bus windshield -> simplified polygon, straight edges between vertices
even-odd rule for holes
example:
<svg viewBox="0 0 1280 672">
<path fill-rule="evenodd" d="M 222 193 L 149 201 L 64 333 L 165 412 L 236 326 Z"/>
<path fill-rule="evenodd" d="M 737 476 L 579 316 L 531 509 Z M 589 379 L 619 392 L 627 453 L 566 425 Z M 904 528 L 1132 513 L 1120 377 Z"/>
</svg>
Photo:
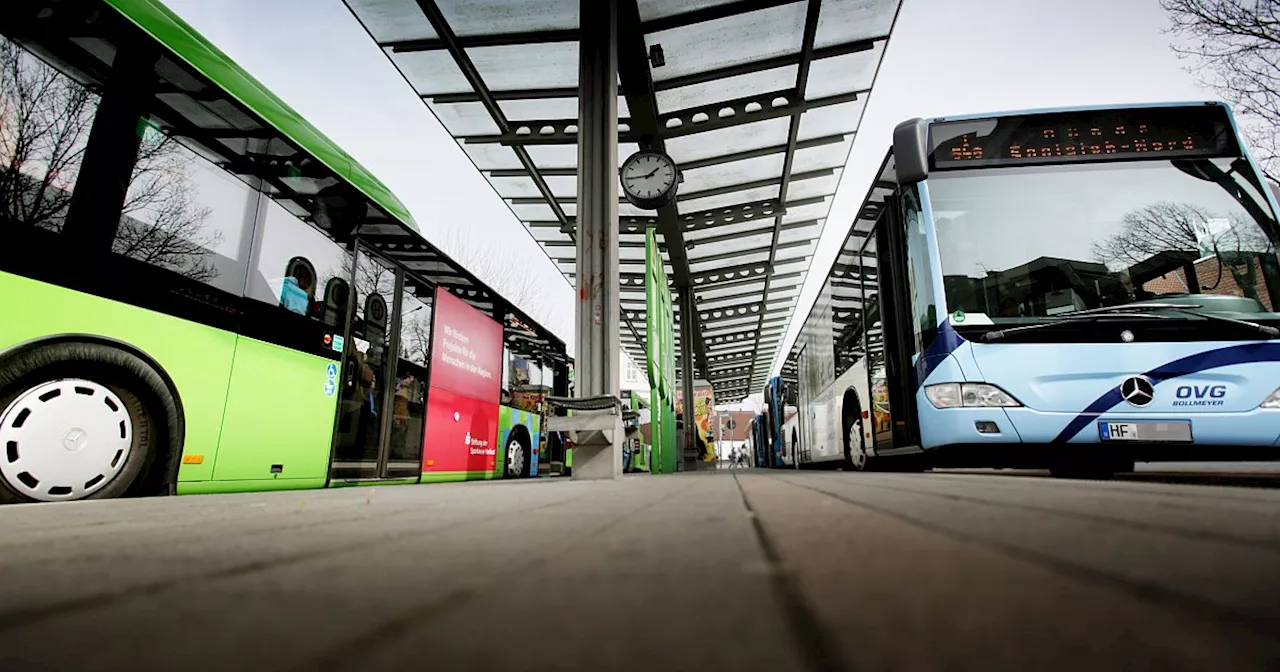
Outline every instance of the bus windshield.
<svg viewBox="0 0 1280 672">
<path fill-rule="evenodd" d="M 935 222 L 948 311 L 989 317 L 996 324 L 1037 322 L 1075 311 L 1103 309 L 1149 300 L 1183 300 L 1206 312 L 1250 313 L 1249 319 L 1277 319 L 1280 284 L 1275 219 L 1246 160 L 1226 157 L 935 171 L 926 183 Z"/>
</svg>

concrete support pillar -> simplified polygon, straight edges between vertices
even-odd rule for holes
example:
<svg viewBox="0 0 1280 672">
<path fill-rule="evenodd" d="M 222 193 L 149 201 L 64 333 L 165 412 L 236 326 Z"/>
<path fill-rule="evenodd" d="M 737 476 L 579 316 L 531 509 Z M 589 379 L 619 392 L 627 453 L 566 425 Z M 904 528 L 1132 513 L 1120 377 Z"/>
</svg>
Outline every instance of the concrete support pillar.
<svg viewBox="0 0 1280 672">
<path fill-rule="evenodd" d="M 692 328 L 696 308 L 693 298 L 693 287 L 688 286 L 678 288 L 681 315 L 680 326 L 681 389 L 683 400 L 681 411 L 684 423 L 683 436 L 683 470 L 691 470 L 697 469 L 698 451 L 698 430 L 694 415 L 694 383 L 693 344 L 695 337 Z"/>
<path fill-rule="evenodd" d="M 576 314 L 576 397 L 607 395 L 619 396 L 619 290 L 617 104 L 617 0 L 580 0 L 579 145 L 577 185 L 576 274 L 578 287 Z M 621 416 L 617 416 L 618 431 L 600 434 L 611 435 L 611 442 L 574 446 L 573 478 L 614 478 L 621 474 Z"/>
</svg>

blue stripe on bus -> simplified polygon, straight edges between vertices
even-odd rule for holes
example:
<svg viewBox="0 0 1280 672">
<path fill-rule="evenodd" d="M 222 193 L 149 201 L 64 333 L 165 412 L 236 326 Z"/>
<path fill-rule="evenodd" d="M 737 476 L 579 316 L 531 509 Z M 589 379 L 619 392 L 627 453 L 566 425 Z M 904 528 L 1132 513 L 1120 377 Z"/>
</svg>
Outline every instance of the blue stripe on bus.
<svg viewBox="0 0 1280 672">
<path fill-rule="evenodd" d="M 1268 343 L 1249 343 L 1196 353 L 1170 362 L 1143 374 L 1155 385 L 1171 379 L 1231 365 L 1258 362 L 1280 362 L 1280 344 Z M 1123 400 L 1118 385 L 1101 396 L 1087 407 L 1070 422 L 1052 442 L 1061 444 L 1071 439 L 1094 420 L 1096 416 L 1113 408 Z"/>
<path fill-rule="evenodd" d="M 914 369 L 914 388 L 919 390 L 923 383 L 942 362 L 967 341 L 953 329 L 948 319 L 943 321 L 940 325 L 933 341 L 917 359 Z"/>
</svg>

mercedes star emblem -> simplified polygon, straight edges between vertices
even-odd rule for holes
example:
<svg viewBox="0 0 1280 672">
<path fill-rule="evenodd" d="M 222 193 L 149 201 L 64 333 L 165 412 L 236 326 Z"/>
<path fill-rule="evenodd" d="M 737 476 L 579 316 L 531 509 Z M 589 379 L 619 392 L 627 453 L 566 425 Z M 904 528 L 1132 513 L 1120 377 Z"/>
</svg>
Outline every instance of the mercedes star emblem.
<svg viewBox="0 0 1280 672">
<path fill-rule="evenodd" d="M 1154 387 L 1150 380 L 1142 376 L 1134 376 L 1125 380 L 1120 387 L 1122 398 L 1131 405 L 1140 407 L 1145 406 L 1152 402 L 1154 398 Z"/>
</svg>

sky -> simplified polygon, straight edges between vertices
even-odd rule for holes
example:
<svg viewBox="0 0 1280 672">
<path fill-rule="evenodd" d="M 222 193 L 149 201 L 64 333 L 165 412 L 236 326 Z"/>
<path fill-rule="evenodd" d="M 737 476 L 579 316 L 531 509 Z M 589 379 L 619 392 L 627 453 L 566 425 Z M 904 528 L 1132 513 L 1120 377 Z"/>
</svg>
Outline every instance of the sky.
<svg viewBox="0 0 1280 672">
<path fill-rule="evenodd" d="M 1054 106 L 1212 99 L 1171 50 L 1167 16 L 1154 0 L 905 0 L 836 196 L 808 278 L 773 370 L 780 370 L 782 354 L 791 345 L 890 142 L 893 126 L 908 118 Z M 521 307 L 572 346 L 574 298 L 571 286 L 339 0 L 165 0 L 169 6 L 385 182 L 410 209 L 425 236 L 504 294 L 513 295 L 516 284 L 544 288 L 541 300 Z"/>
</svg>

